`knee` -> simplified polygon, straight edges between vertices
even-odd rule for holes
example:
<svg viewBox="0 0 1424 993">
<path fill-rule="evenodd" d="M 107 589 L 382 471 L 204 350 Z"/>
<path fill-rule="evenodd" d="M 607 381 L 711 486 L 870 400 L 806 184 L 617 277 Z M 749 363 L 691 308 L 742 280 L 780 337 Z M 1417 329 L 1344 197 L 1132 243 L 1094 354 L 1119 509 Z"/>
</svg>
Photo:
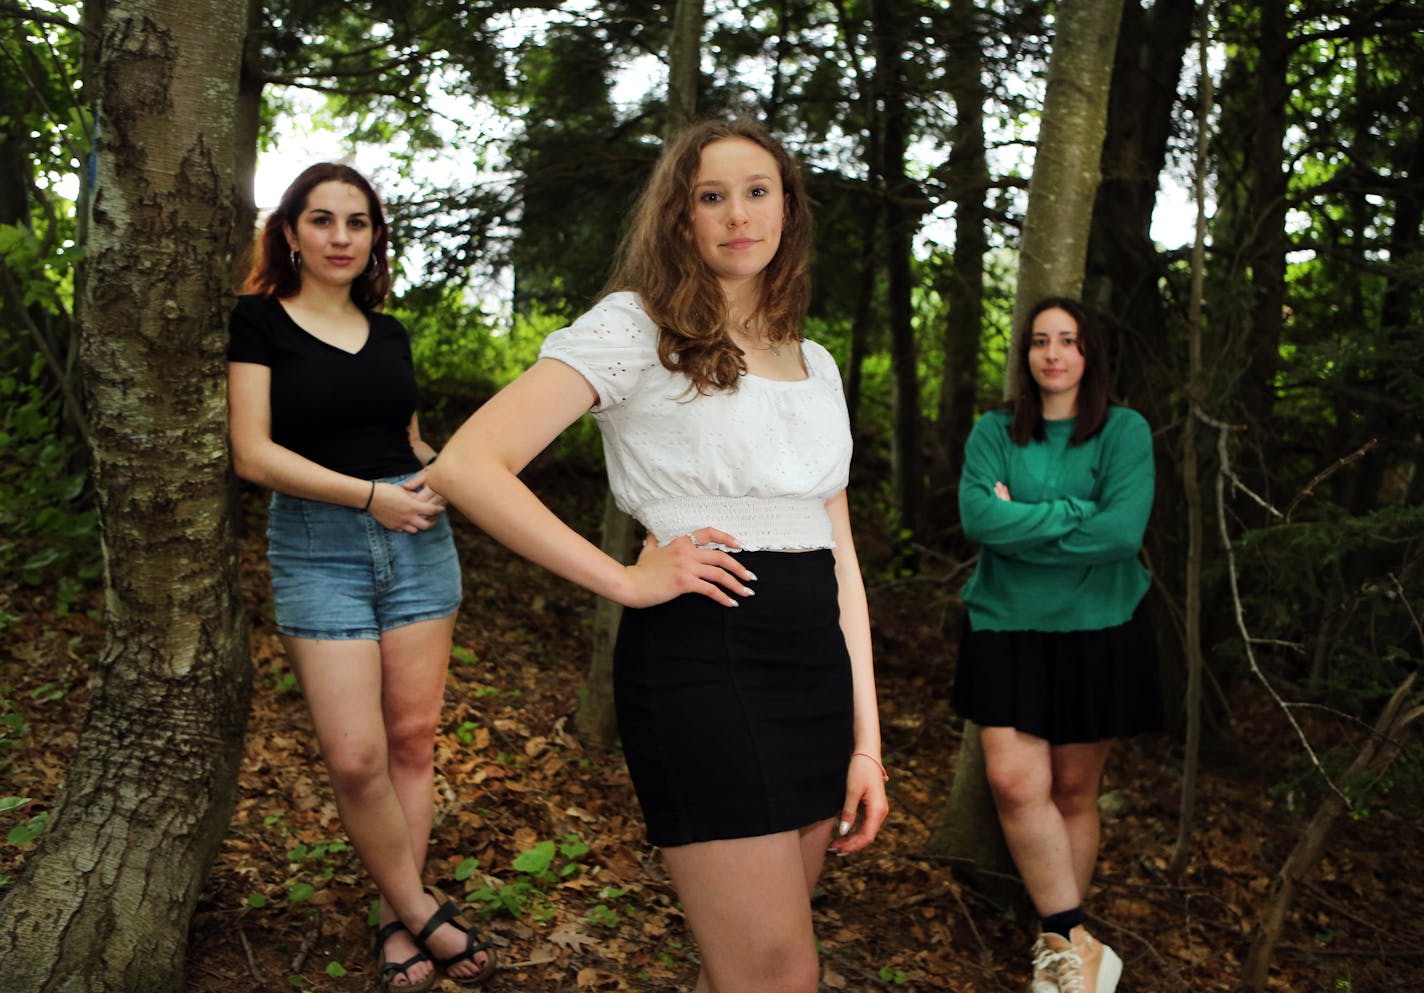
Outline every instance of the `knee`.
<svg viewBox="0 0 1424 993">
<path fill-rule="evenodd" d="M 1055 779 L 1052 790 L 1052 799 L 1054 804 L 1065 817 L 1082 816 L 1086 814 L 1095 814 L 1097 809 L 1097 782 L 1068 779 Z"/>
<path fill-rule="evenodd" d="M 795 948 L 785 947 L 769 951 L 764 961 L 766 982 L 756 988 L 764 988 L 770 993 L 816 993 L 819 984 L 820 972 L 819 960 L 814 947 L 806 948 Z"/>
<path fill-rule="evenodd" d="M 389 776 L 386 750 L 379 742 L 371 741 L 342 742 L 338 747 L 326 750 L 324 757 L 333 789 L 343 796 L 357 798 L 364 796 Z"/>
<path fill-rule="evenodd" d="M 1011 812 L 1045 802 L 1049 793 L 1049 782 L 1022 766 L 1005 764 L 986 767 L 988 782 L 997 808 L 1002 812 Z"/>
<path fill-rule="evenodd" d="M 439 721 L 439 709 L 430 714 L 404 715 L 388 724 L 386 731 L 389 754 L 391 763 L 407 766 L 420 766 L 433 764 L 434 743 Z"/>
</svg>

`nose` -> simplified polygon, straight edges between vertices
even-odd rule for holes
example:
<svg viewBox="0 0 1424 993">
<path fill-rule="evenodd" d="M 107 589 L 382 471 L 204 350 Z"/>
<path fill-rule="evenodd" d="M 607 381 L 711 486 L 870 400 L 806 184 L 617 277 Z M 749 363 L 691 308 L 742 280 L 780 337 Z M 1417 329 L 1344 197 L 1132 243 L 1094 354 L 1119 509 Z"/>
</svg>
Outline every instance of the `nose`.
<svg viewBox="0 0 1424 993">
<path fill-rule="evenodd" d="M 347 244 L 350 240 L 350 233 L 346 224 L 339 222 L 333 226 L 333 241 L 339 244 Z"/>
<path fill-rule="evenodd" d="M 730 201 L 727 219 L 728 227 L 734 227 L 746 222 L 748 218 L 748 213 L 744 203 L 738 199 L 734 199 Z"/>
</svg>

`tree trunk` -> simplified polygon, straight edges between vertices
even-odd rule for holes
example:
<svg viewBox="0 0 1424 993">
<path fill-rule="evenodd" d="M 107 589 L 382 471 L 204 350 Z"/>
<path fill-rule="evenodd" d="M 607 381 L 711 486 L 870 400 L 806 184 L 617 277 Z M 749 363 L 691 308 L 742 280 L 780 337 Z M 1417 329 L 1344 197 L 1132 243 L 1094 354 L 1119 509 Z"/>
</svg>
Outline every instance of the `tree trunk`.
<svg viewBox="0 0 1424 993">
<path fill-rule="evenodd" d="M 204 875 L 220 844 L 233 806 L 250 685 L 245 619 L 237 593 L 233 488 L 228 468 L 223 377 L 234 200 L 232 126 L 245 8 L 216 0 L 112 0 L 96 22 L 102 44 L 90 85 L 103 114 L 90 232 L 80 363 L 89 395 L 106 567 L 108 632 L 80 742 L 45 835 L 0 907 L 0 988 L 19 992 L 180 991 L 188 922 Z"/>
<path fill-rule="evenodd" d="M 1087 241 L 1103 143 L 1111 61 L 1122 0 L 1067 0 L 1058 6 L 1058 28 L 1051 59 L 1047 92 L 1026 216 L 1015 305 L 1015 329 L 1033 302 L 1049 294 L 1077 295 L 1083 279 Z M 1000 827 L 983 770 L 976 728 L 969 724 L 956 760 L 952 798 L 942 814 L 936 837 L 941 840 L 938 854 L 972 861 L 981 872 L 1013 872 L 1001 837 L 993 845 L 982 840 L 985 831 L 997 836 Z M 974 846 L 958 852 L 948 847 L 952 839 L 974 839 Z M 1006 391 L 1013 388 L 1006 375 Z"/>
<path fill-rule="evenodd" d="M 1065 0 L 1057 6 L 1056 29 L 1022 237 L 1013 326 L 1017 331 L 1032 303 L 1048 295 L 1081 295 L 1093 206 L 1099 182 L 1111 72 L 1123 0 Z"/>
<path fill-rule="evenodd" d="M 895 5 L 887 0 L 872 0 L 870 7 L 876 43 L 875 87 L 879 98 L 881 127 L 877 164 L 883 183 L 884 241 L 887 282 L 887 318 L 891 344 L 893 488 L 904 552 L 919 534 L 922 525 L 923 487 L 918 360 L 912 317 L 912 239 L 919 214 L 907 206 L 916 191 L 904 170 L 908 139 L 908 112 L 901 65 L 904 43 Z"/>
<path fill-rule="evenodd" d="M 613 693 L 613 655 L 622 608 L 612 601 L 600 600 L 595 617 L 593 645 L 588 678 L 575 718 L 575 724 L 586 745 L 609 749 L 617 742 L 617 724 Z M 665 143 L 695 119 L 703 22 L 704 18 L 701 0 L 678 0 L 668 49 L 669 84 L 664 136 Z M 633 561 L 635 554 L 635 522 L 618 508 L 611 492 L 606 495 L 601 548 L 607 554 L 624 564 Z"/>
<path fill-rule="evenodd" d="M 1184 650 L 1186 666 L 1184 755 L 1178 829 L 1170 870 L 1179 875 L 1187 866 L 1194 839 L 1202 723 L 1201 705 L 1204 664 L 1202 645 L 1202 568 L 1204 556 L 1204 511 L 1200 480 L 1197 435 L 1197 415 L 1204 383 L 1203 364 L 1203 290 L 1205 269 L 1206 187 L 1209 166 L 1207 129 L 1208 111 L 1214 100 L 1209 67 L 1209 7 L 1203 6 L 1198 37 L 1198 63 L 1201 91 L 1197 119 L 1195 190 L 1197 213 L 1192 258 L 1188 323 L 1189 345 L 1189 386 L 1183 426 L 1182 477 L 1186 511 L 1187 531 L 1184 625 Z"/>
<path fill-rule="evenodd" d="M 942 280 L 941 293 L 947 312 L 936 436 L 926 511 L 927 540 L 941 548 L 958 523 L 957 490 L 963 463 L 964 444 L 973 423 L 977 396 L 979 353 L 982 332 L 985 260 L 988 250 L 986 201 L 989 184 L 983 110 L 987 95 L 982 80 L 983 66 L 981 17 L 972 0 L 950 0 L 950 20 L 960 30 L 949 38 L 946 83 L 955 104 L 956 122 L 951 132 L 951 146 L 946 178 L 950 197 L 955 203 L 955 238 L 951 270 Z"/>
<path fill-rule="evenodd" d="M 1167 358 L 1173 353 L 1168 334 L 1172 327 L 1160 287 L 1166 266 L 1151 237 L 1151 225 L 1179 93 L 1182 62 L 1191 36 L 1195 0 L 1160 0 L 1145 11 L 1140 0 L 1126 0 L 1117 45 L 1102 158 L 1102 178 L 1094 206 L 1084 296 L 1106 320 L 1106 353 L 1116 370 L 1111 382 L 1153 423 L 1167 423 L 1173 412 L 1168 403 L 1175 385 Z"/>
</svg>

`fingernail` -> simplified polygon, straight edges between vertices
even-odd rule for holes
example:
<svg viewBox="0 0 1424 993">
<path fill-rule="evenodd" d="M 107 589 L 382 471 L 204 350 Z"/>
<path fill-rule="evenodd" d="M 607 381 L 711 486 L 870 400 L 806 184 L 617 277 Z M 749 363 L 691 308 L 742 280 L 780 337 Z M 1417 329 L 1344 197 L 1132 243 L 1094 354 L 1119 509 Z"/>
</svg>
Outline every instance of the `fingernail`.
<svg viewBox="0 0 1424 993">
<path fill-rule="evenodd" d="M 729 606 L 734 607 L 740 606 L 739 605 L 738 601 L 729 598 Z"/>
<path fill-rule="evenodd" d="M 748 587 L 742 587 L 741 593 L 745 596 L 755 596 L 755 591 Z"/>
<path fill-rule="evenodd" d="M 759 578 L 755 574 L 748 570 L 747 575 L 747 579 L 750 581 L 755 581 Z"/>
<path fill-rule="evenodd" d="M 843 820 L 839 822 L 839 834 L 843 836 L 848 833 L 851 825 Z"/>
</svg>

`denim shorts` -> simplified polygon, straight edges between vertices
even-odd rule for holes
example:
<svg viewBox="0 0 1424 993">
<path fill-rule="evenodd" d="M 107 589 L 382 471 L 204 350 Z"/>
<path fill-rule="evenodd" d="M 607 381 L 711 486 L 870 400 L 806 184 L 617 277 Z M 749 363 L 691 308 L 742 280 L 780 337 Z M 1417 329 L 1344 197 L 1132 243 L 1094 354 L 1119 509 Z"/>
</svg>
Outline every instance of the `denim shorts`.
<svg viewBox="0 0 1424 993">
<path fill-rule="evenodd" d="M 379 639 L 381 632 L 420 621 L 449 616 L 459 608 L 462 590 L 460 568 L 448 518 L 442 513 L 429 529 L 414 534 L 388 530 L 369 513 L 344 506 L 274 493 L 270 502 L 268 528 L 269 562 L 278 631 L 284 635 L 321 640 Z M 399 485 L 410 475 L 378 480 Z"/>
</svg>

